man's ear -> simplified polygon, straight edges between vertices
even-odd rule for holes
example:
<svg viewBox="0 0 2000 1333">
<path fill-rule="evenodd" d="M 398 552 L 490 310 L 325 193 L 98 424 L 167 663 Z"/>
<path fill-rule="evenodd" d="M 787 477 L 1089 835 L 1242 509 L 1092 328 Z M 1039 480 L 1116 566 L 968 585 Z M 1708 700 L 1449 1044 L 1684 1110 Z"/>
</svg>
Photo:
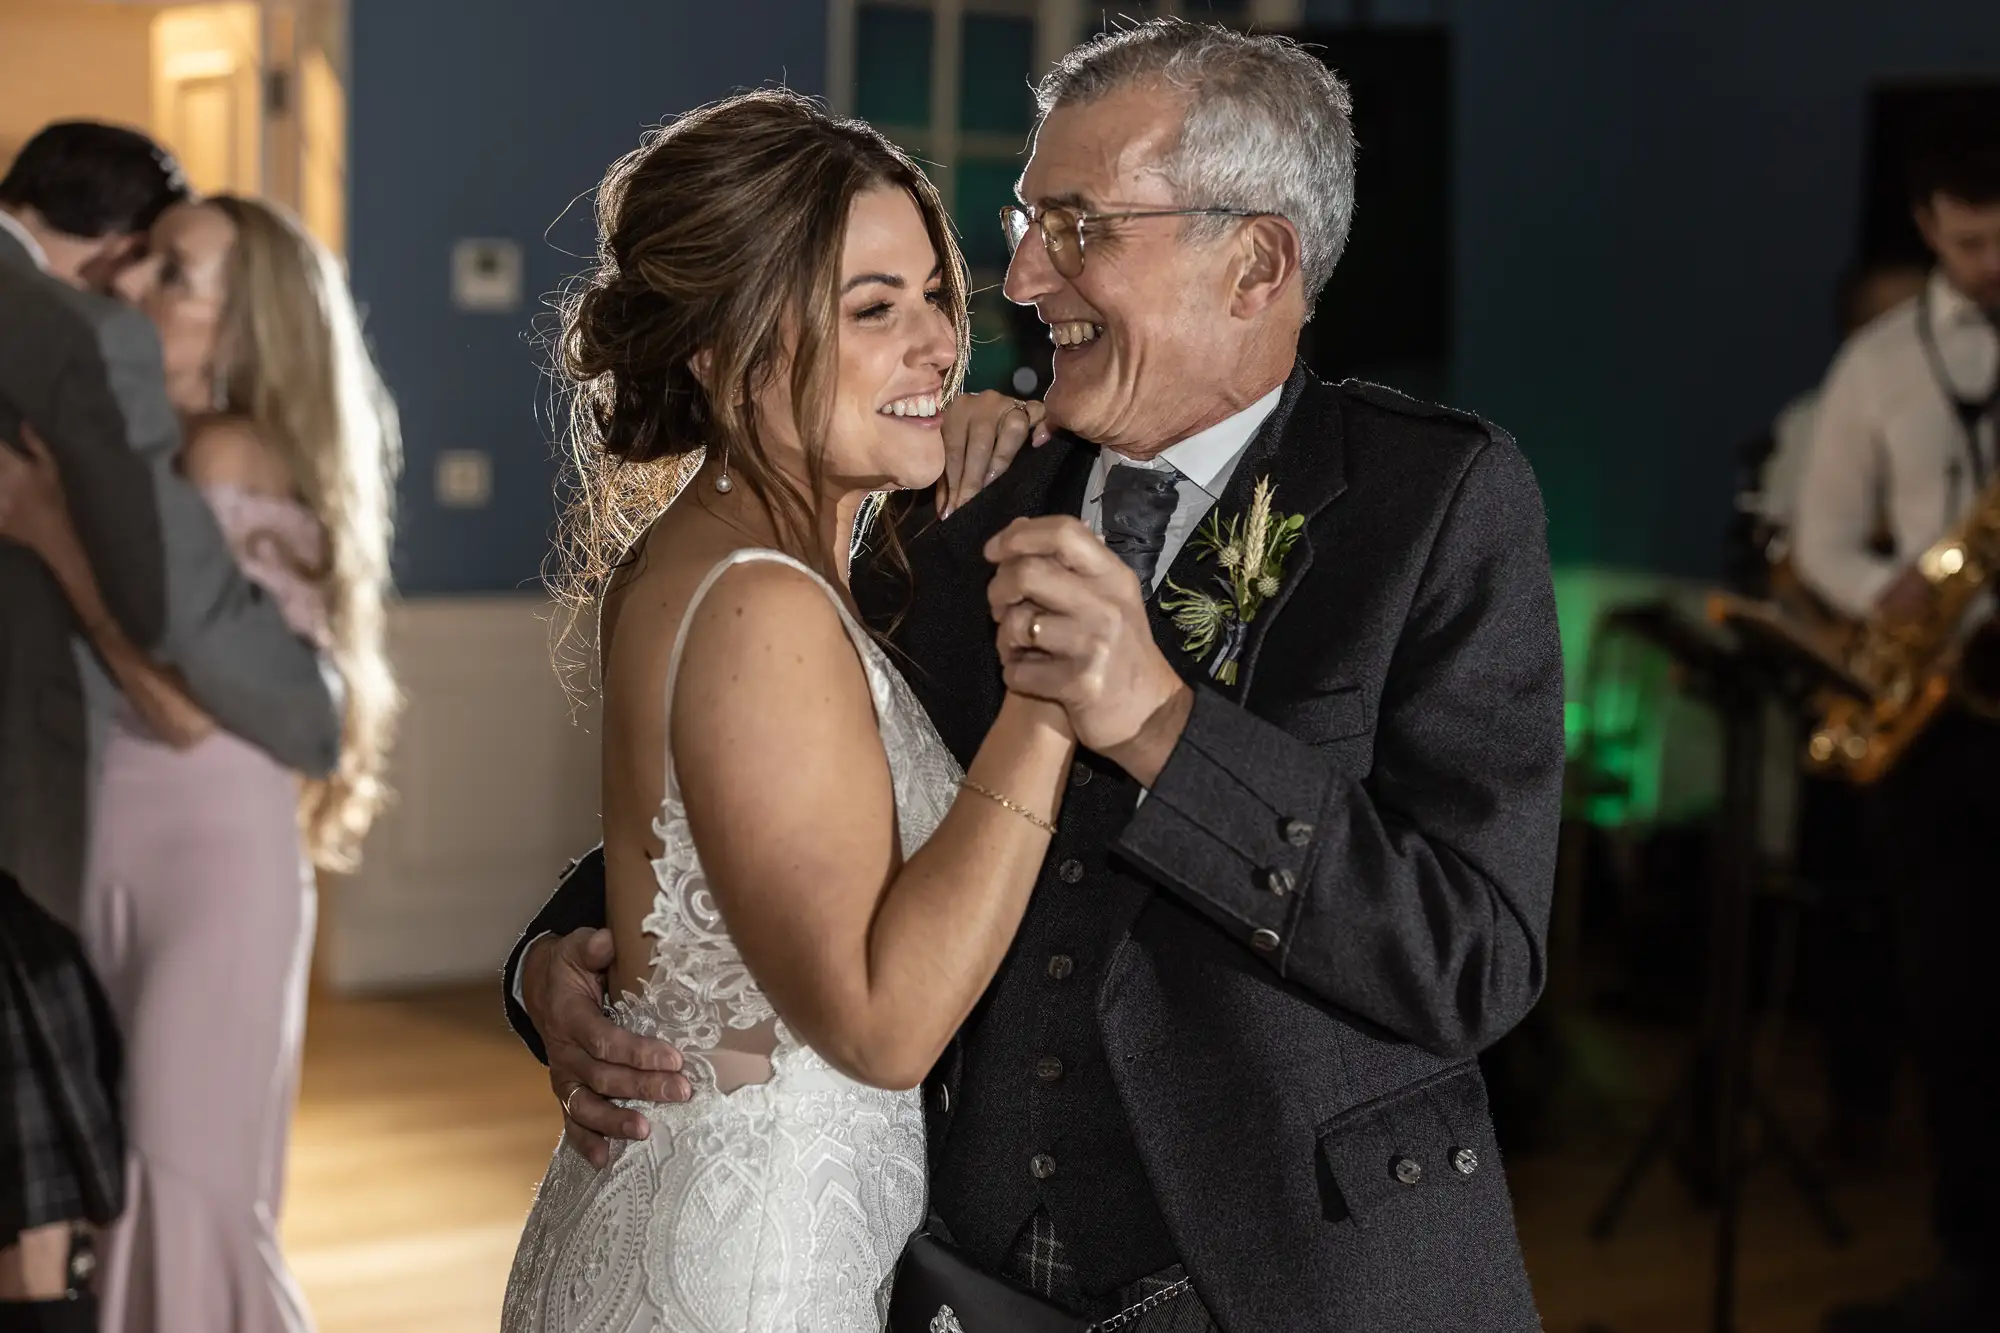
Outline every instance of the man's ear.
<svg viewBox="0 0 2000 1333">
<path fill-rule="evenodd" d="M 1293 282 L 1301 280 L 1301 248 L 1298 233 L 1290 220 L 1275 216 L 1247 218 L 1237 237 L 1237 262 L 1231 302 L 1231 313 L 1240 318 L 1254 317 L 1279 300 Z"/>
<path fill-rule="evenodd" d="M 1912 205 L 1911 216 L 1923 240 L 1933 255 L 1937 255 L 1939 248 L 1938 240 L 1935 234 L 1936 220 L 1935 210 L 1932 200 L 1926 199 Z"/>
</svg>

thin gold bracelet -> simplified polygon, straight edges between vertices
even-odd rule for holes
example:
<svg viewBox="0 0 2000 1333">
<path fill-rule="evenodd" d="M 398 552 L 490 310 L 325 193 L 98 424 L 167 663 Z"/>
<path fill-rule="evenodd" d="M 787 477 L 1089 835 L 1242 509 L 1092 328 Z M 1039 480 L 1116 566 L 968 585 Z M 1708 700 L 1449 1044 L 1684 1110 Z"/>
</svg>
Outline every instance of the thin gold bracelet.
<svg viewBox="0 0 2000 1333">
<path fill-rule="evenodd" d="M 1057 831 L 1053 824 L 996 791 L 988 788 L 967 776 L 960 779 L 961 786 L 994 802 L 1003 808 L 1021 817 L 1037 827 L 1053 835 Z"/>
</svg>

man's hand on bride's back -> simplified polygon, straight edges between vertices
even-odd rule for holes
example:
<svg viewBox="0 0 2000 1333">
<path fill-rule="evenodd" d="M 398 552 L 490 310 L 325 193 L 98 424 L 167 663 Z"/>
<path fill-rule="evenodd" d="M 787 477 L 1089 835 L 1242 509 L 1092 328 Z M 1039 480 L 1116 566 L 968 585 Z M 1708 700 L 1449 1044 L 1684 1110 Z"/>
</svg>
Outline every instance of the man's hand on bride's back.
<svg viewBox="0 0 2000 1333">
<path fill-rule="evenodd" d="M 996 391 L 957 394 L 943 409 L 941 428 L 946 457 L 945 473 L 938 482 L 937 511 L 941 519 L 960 507 L 1006 470 L 1024 445 L 1042 446 L 1053 434 L 1043 402 L 1019 400 Z"/>
<path fill-rule="evenodd" d="M 599 1168 L 609 1162 L 608 1138 L 643 1139 L 651 1132 L 649 1122 L 639 1112 L 615 1105 L 612 1099 L 671 1102 L 688 1100 L 691 1092 L 678 1051 L 668 1043 L 627 1032 L 602 1013 L 605 975 L 613 960 L 612 936 L 608 930 L 581 929 L 561 937 L 543 938 L 530 947 L 521 964 L 521 1001 L 545 1045 L 552 1090 L 565 1108 L 565 1126 L 570 1142 Z"/>
</svg>

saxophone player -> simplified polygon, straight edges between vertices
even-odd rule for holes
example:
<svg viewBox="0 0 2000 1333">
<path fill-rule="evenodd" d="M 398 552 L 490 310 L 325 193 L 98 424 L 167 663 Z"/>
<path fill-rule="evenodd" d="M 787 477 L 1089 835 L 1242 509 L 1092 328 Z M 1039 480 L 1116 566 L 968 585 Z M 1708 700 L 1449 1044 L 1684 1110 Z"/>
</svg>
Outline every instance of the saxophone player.
<svg viewBox="0 0 2000 1333">
<path fill-rule="evenodd" d="M 1802 580 L 1833 607 L 1859 619 L 1914 618 L 1926 610 L 1929 584 L 1910 562 L 1960 524 L 2000 470 L 2000 140 L 1990 130 L 1933 146 L 1912 172 L 1912 206 L 1936 265 L 1920 293 L 1851 337 L 1830 370 L 1798 498 L 1791 557 Z M 2000 1251 L 1994 1218 L 2000 1203 L 2000 1155 L 1990 1151 L 1994 1111 L 1980 1072 L 2000 1021 L 2000 990 L 1989 976 L 2000 908 L 2000 723 L 1951 707 L 1932 722 L 1885 777 L 1865 791 L 1867 834 L 1877 872 L 1896 887 L 1901 919 L 1903 994 L 1934 1171 L 1931 1214 L 1942 1265 L 1932 1277 L 1881 1303 L 1835 1310 L 1826 1320 L 1827 1333 L 1893 1333 L 2000 1328 Z M 1885 557 L 1870 541 L 1884 522 L 1893 551 Z M 1966 661 L 1973 670 L 1984 645 L 1974 642 Z"/>
</svg>

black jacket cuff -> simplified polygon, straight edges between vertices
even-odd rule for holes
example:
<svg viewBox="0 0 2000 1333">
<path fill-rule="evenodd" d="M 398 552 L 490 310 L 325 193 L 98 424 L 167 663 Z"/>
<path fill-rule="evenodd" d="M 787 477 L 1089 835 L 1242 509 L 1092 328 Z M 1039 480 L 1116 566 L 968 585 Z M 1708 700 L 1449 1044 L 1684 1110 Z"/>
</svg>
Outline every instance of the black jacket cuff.
<svg viewBox="0 0 2000 1333">
<path fill-rule="evenodd" d="M 1333 782 L 1332 774 L 1307 745 L 1208 688 L 1200 686 L 1184 732 L 1152 788 L 1117 841 L 1118 850 L 1280 968 L 1320 838 L 1315 828 Z"/>
</svg>

